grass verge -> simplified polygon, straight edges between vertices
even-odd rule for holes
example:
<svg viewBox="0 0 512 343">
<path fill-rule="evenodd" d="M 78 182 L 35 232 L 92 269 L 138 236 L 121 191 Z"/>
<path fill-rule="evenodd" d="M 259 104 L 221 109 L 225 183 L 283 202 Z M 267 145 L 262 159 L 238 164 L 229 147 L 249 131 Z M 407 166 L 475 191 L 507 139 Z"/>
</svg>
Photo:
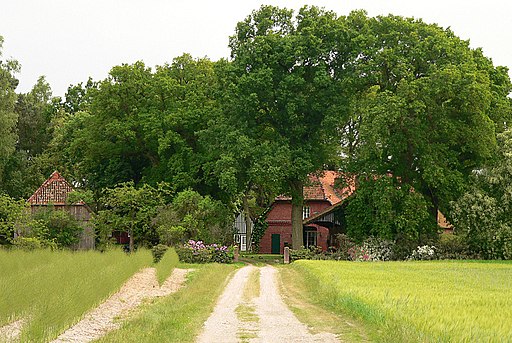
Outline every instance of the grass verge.
<svg viewBox="0 0 512 343">
<path fill-rule="evenodd" d="M 178 267 L 195 269 L 188 277 L 185 287 L 175 293 L 142 306 L 132 317 L 125 321 L 120 329 L 109 333 L 97 342 L 193 342 L 200 333 L 203 324 L 214 309 L 217 300 L 224 289 L 228 276 L 239 266 L 231 264 L 208 264 L 204 265 L 178 265 Z"/>
<path fill-rule="evenodd" d="M 368 329 L 360 322 L 340 313 L 335 313 L 326 306 L 325 299 L 318 293 L 318 289 L 316 283 L 312 279 L 307 277 L 291 266 L 279 267 L 278 281 L 281 294 L 285 303 L 301 322 L 307 325 L 310 330 L 315 334 L 325 332 L 334 334 L 341 338 L 342 341 L 351 342 L 370 342 Z"/>
<path fill-rule="evenodd" d="M 305 275 L 316 288 L 316 299 L 323 302 L 336 312 L 359 318 L 368 326 L 378 330 L 378 340 L 388 342 L 512 342 L 512 264 L 499 261 L 492 263 L 442 261 L 424 262 L 403 262 L 363 263 L 328 261 L 297 261 L 290 267 Z"/>
<path fill-rule="evenodd" d="M 40 250 L 31 252 L 19 251 L 0 251 L 0 327 L 17 319 L 25 319 L 26 323 L 22 330 L 20 338 L 22 342 L 39 342 L 51 340 L 80 319 L 83 314 L 95 307 L 110 295 L 119 289 L 124 282 L 143 266 L 149 266 L 151 262 L 151 255 L 149 251 L 143 250 L 131 255 L 116 250 L 103 253 L 93 251 L 81 252 Z"/>
<path fill-rule="evenodd" d="M 255 265 L 256 266 L 264 266 L 268 264 L 273 265 L 279 264 L 283 264 L 283 255 L 273 254 L 254 254 L 242 253 L 240 256 L 239 260 L 246 263 Z"/>
<path fill-rule="evenodd" d="M 165 280 L 169 277 L 174 269 L 179 263 L 179 259 L 177 254 L 174 248 L 169 248 L 166 252 L 162 258 L 158 263 L 154 264 L 156 270 L 157 280 L 161 286 Z"/>
<path fill-rule="evenodd" d="M 257 328 L 255 327 L 259 321 L 254 302 L 254 299 L 260 295 L 260 272 L 259 268 L 253 270 L 249 276 L 244 288 L 242 296 L 242 301 L 235 310 L 238 318 L 242 325 L 242 328 L 238 331 L 237 335 L 241 342 L 244 343 L 249 342 L 249 340 L 257 337 Z"/>
</svg>

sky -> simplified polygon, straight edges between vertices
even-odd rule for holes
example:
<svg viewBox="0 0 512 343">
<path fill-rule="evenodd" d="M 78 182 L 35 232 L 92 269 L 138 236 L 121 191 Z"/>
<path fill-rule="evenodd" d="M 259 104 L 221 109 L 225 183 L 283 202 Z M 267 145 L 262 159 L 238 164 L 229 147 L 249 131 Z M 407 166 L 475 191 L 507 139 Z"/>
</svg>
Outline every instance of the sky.
<svg viewBox="0 0 512 343">
<path fill-rule="evenodd" d="M 469 39 L 472 48 L 482 47 L 485 55 L 493 59 L 494 65 L 503 65 L 512 70 L 512 2 L 508 0 L 431 0 L 427 1 L 411 0 L 298 0 L 280 1 L 232 0 L 188 0 L 184 1 L 162 0 L 12 0 L 3 2 L 0 6 L 0 35 L 5 39 L 0 60 L 15 59 L 21 63 L 21 71 L 17 76 L 20 81 L 17 91 L 21 93 L 29 92 L 39 76 L 44 75 L 51 86 L 54 95 L 63 96 L 69 85 L 85 82 L 90 76 L 95 80 L 104 80 L 113 66 L 142 60 L 149 66 L 161 65 L 184 53 L 189 53 L 195 57 L 208 57 L 213 60 L 229 57 L 228 38 L 234 33 L 236 24 L 264 3 L 297 10 L 304 5 L 316 5 L 345 16 L 354 9 L 364 9 L 372 16 L 392 14 L 423 19 L 426 23 L 436 23 L 443 27 L 450 27 L 455 34 L 465 40 Z"/>
</svg>

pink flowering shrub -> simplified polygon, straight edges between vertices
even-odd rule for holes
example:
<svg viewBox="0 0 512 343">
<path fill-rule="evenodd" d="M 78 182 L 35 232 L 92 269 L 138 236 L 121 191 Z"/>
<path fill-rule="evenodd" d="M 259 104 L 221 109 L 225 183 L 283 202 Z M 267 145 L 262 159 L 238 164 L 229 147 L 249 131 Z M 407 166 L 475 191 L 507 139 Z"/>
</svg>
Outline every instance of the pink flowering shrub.
<svg viewBox="0 0 512 343">
<path fill-rule="evenodd" d="M 210 263 L 214 262 L 221 263 L 231 263 L 233 260 L 233 251 L 226 246 L 217 244 L 206 244 L 202 241 L 190 240 L 182 246 L 175 248 L 181 262 L 190 263 Z"/>
</svg>

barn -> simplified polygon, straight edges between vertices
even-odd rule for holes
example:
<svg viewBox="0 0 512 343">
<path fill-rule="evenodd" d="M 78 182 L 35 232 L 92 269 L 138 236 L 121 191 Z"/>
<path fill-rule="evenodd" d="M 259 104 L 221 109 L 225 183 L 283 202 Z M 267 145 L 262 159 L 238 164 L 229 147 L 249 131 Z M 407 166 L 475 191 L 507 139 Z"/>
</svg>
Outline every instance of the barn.
<svg viewBox="0 0 512 343">
<path fill-rule="evenodd" d="M 30 203 L 32 215 L 51 206 L 56 210 L 66 211 L 75 217 L 79 224 L 83 229 L 76 249 L 94 249 L 95 245 L 95 239 L 94 230 L 90 222 L 92 211 L 86 203 L 82 201 L 72 204 L 67 203 L 68 194 L 74 190 L 70 183 L 66 181 L 59 172 L 55 171 L 51 175 L 34 193 L 27 201 Z"/>
</svg>

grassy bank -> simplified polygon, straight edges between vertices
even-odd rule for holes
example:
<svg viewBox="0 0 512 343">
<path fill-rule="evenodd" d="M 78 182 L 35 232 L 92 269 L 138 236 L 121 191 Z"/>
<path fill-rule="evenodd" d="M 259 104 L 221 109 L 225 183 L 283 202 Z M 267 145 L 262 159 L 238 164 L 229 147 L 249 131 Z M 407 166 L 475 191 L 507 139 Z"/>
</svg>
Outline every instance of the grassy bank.
<svg viewBox="0 0 512 343">
<path fill-rule="evenodd" d="M 170 276 L 174 268 L 178 265 L 179 261 L 178 256 L 176 252 L 173 248 L 169 248 L 164 255 L 160 261 L 153 266 L 156 268 L 157 278 L 160 285 Z"/>
<path fill-rule="evenodd" d="M 280 291 L 286 304 L 302 323 L 306 324 L 311 331 L 315 334 L 326 332 L 334 334 L 341 338 L 343 342 L 370 342 L 375 333 L 360 322 L 344 314 L 331 311 L 327 308 L 325 300 L 318 295 L 318 283 L 310 277 L 308 278 L 296 268 L 288 266 L 279 267 L 279 285 Z"/>
<path fill-rule="evenodd" d="M 299 261 L 292 264 L 292 268 L 304 274 L 309 281 L 317 286 L 316 301 L 322 302 L 338 313 L 343 313 L 359 318 L 379 332 L 379 340 L 393 342 L 484 342 L 499 342 L 512 341 L 512 263 L 498 262 L 402 262 L 364 263 L 325 261 Z"/>
<path fill-rule="evenodd" d="M 150 252 L 143 250 L 131 255 L 127 255 L 121 251 L 113 251 L 102 253 L 93 251 L 83 252 L 57 251 L 53 252 L 44 250 L 31 252 L 17 251 L 0 251 L 0 326 L 17 319 L 24 318 L 26 322 L 21 337 L 21 341 L 34 341 L 38 342 L 47 341 L 53 338 L 79 319 L 83 314 L 100 303 L 119 288 L 130 277 L 143 266 L 150 266 L 152 258 Z"/>
<path fill-rule="evenodd" d="M 237 265 L 213 264 L 202 265 L 178 266 L 187 268 L 191 267 L 195 269 L 189 276 L 186 285 L 179 291 L 164 298 L 155 300 L 140 309 L 129 319 L 123 323 L 121 329 L 110 332 L 98 342 L 194 342 L 204 323 L 212 311 L 218 298 L 224 289 L 228 275 L 238 267 Z"/>
</svg>

